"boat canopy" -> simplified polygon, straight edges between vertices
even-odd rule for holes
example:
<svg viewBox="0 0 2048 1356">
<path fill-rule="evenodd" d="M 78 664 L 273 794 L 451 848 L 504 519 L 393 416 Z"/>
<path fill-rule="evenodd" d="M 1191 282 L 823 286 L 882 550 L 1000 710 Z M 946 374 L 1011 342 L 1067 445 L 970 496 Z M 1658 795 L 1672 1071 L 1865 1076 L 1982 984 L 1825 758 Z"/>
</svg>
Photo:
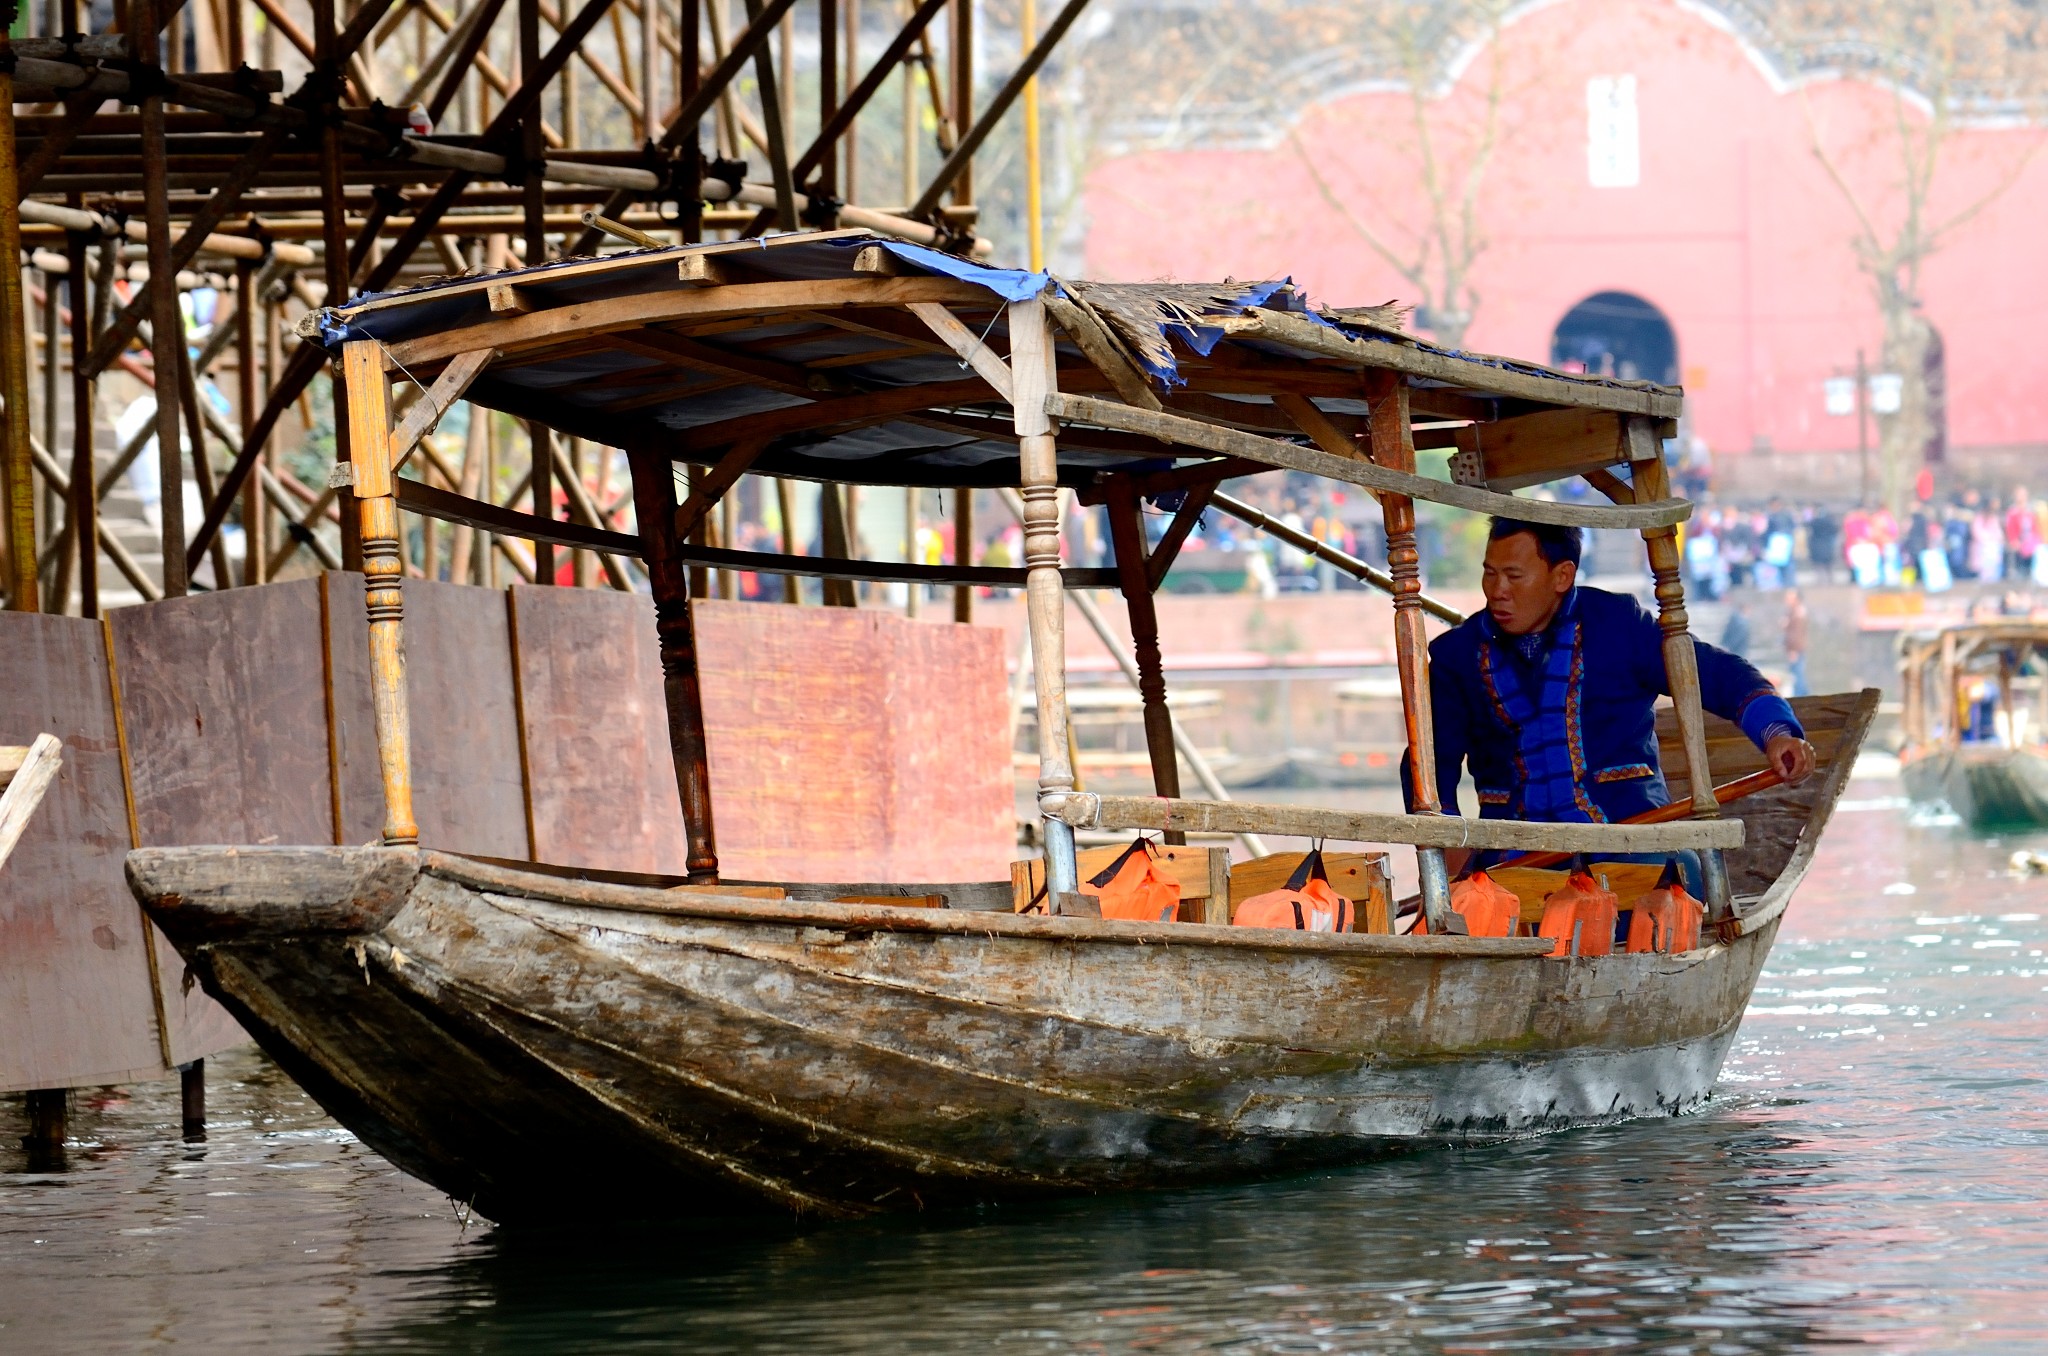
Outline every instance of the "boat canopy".
<svg viewBox="0 0 2048 1356">
<path fill-rule="evenodd" d="M 1536 364 L 1440 348 L 1400 329 L 1395 307 L 1315 307 L 1292 282 L 1099 284 L 986 266 L 863 231 L 829 231 L 729 243 L 641 250 L 440 281 L 313 314 L 306 331 L 336 353 L 350 340 L 374 339 L 386 350 L 389 376 L 429 384 L 465 355 L 489 351 L 463 398 L 600 444 L 663 447 L 676 462 L 713 464 L 738 444 L 766 440 L 749 462 L 750 473 L 875 485 L 1014 487 L 1020 484 L 1017 437 L 1007 402 L 978 360 L 1011 352 L 1007 303 L 1044 296 L 1057 321 L 1055 390 L 1068 396 L 1134 398 L 1134 379 L 1172 414 L 1271 438 L 1358 437 L 1367 421 L 1360 371 L 1383 368 L 1406 375 L 1417 447 L 1457 447 L 1461 424 L 1504 425 L 1553 411 L 1585 411 L 1596 447 L 1566 460 L 1564 475 L 1627 460 L 1617 421 L 1630 416 L 1675 420 L 1682 403 L 1676 388 L 1556 371 Z M 1059 481 L 1081 489 L 1106 472 L 1155 473 L 1232 454 L 1184 444 L 1079 407 L 1060 420 Z M 1310 399 L 1329 427 L 1306 432 L 1287 404 Z M 1516 464 L 1517 483 L 1528 483 L 1527 447 Z"/>
</svg>

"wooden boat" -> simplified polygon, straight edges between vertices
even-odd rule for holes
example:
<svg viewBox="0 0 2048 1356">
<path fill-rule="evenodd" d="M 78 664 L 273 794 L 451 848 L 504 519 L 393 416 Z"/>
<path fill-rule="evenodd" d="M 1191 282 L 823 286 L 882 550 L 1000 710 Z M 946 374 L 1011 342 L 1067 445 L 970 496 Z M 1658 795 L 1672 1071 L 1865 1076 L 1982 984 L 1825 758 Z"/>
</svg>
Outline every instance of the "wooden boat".
<svg viewBox="0 0 2048 1356">
<path fill-rule="evenodd" d="M 829 1215 L 1294 1172 L 1430 1145 L 1474 1142 L 1695 1108 L 1712 1088 L 1785 909 L 1812 856 L 1876 703 L 1871 695 L 1799 702 L 1825 763 L 1807 785 L 1744 803 L 1748 842 L 1730 861 L 1740 916 L 1733 939 L 1692 953 L 1552 961 L 1545 939 L 1306 934 L 1191 924 L 1155 925 L 977 910 L 1010 886 L 917 886 L 970 907 L 937 909 L 754 898 L 554 873 L 405 848 L 150 849 L 130 856 L 130 879 L 205 985 L 322 1105 L 393 1163 L 500 1221 L 578 1214 L 714 1215 L 772 1205 Z M 826 896 L 853 887 L 791 887 Z"/>
<path fill-rule="evenodd" d="M 1901 639 L 1902 715 L 1901 776 L 1910 797 L 1926 806 L 1946 806 L 1970 826 L 1984 828 L 2048 825 L 2048 677 L 2048 622 L 2002 621 L 1955 626 L 1933 633 L 1909 634 Z"/>
<path fill-rule="evenodd" d="M 339 352 L 348 383 L 350 473 L 362 523 L 376 729 L 387 818 L 381 848 L 181 847 L 132 854 L 132 886 L 205 984 L 332 1114 L 393 1161 L 498 1220 L 627 1213 L 699 1218 L 763 1209 L 842 1214 L 1293 1172 L 1394 1151 L 1686 1111 L 1708 1096 L 1791 895 L 1809 864 L 1875 706 L 1873 693 L 1807 703 L 1823 774 L 1721 810 L 1708 789 L 1757 761 L 1740 734 L 1702 713 L 1674 534 L 1690 507 L 1670 496 L 1658 441 L 1678 392 L 1435 349 L 1366 312 L 1310 311 L 1287 286 L 1108 288 L 988 270 L 919 249 L 840 235 L 632 253 L 447 283 L 323 313 L 308 332 Z M 1413 501 L 1643 533 L 1656 577 L 1671 691 L 1664 762 L 1692 818 L 1642 825 L 1535 823 L 1444 815 L 1426 785 L 1413 815 L 1182 799 L 1151 598 L 1220 482 L 1273 468 L 1369 488 L 1385 513 L 1404 717 L 1414 757 L 1431 766 L 1425 614 L 1448 612 L 1421 592 Z M 719 876 L 686 567 L 692 566 L 1027 590 L 1039 730 L 1039 805 L 1049 917 L 1011 913 L 1011 882 L 789 885 Z M 415 846 L 398 506 L 493 531 L 644 559 L 655 602 L 689 872 L 680 880 L 477 860 Z M 1078 890 L 1076 831 L 1271 834 L 1414 849 L 1427 932 L 1315 934 L 1226 926 L 1235 890 L 1212 887 L 1202 922 L 1104 921 Z M 1701 855 L 1711 927 L 1699 950 L 1557 959 L 1538 937 L 1471 938 L 1450 908 L 1444 850 L 1458 848 Z M 844 560 L 827 493 L 825 558 L 723 549 L 696 536 L 711 506 L 744 472 L 873 483 L 1022 487 L 1023 569 Z M 628 449 L 640 532 L 542 518 L 393 476 L 413 440 L 464 391 L 473 402 Z M 1155 795 L 1122 797 L 1078 791 L 1069 759 L 1062 588 L 1116 585 L 1129 610 Z M 1061 570 L 1060 487 L 1110 507 L 1114 570 Z M 1610 506 L 1536 502 L 1505 490 L 1580 474 L 1606 491 Z M 1454 484 L 1415 474 L 1415 447 L 1457 443 Z M 1167 533 L 1147 551 L 1139 495 L 1179 496 Z M 423 395 L 393 431 L 388 402 L 393 379 L 418 382 Z M 673 464 L 696 467 L 679 505 Z"/>
</svg>

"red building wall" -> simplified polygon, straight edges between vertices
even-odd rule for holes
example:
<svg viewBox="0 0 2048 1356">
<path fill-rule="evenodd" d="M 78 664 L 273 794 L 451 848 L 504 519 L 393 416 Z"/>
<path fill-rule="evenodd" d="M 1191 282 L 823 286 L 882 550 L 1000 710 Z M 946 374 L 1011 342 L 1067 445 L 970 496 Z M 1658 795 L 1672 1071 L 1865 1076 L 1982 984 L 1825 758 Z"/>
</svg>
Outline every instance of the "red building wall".
<svg viewBox="0 0 2048 1356">
<path fill-rule="evenodd" d="M 1575 303 L 1603 290 L 1635 293 L 1660 307 L 1675 329 L 1693 428 L 1730 474 L 1747 453 L 1752 469 L 1841 466 L 1840 458 L 1784 456 L 1855 449 L 1855 420 L 1825 414 L 1822 381 L 1852 369 L 1859 346 L 1876 362 L 1883 334 L 1872 287 L 1852 252 L 1857 217 L 1814 148 L 1824 144 L 1874 220 L 1888 227 L 1903 211 L 1892 93 L 1863 81 L 1825 78 L 1789 85 L 1704 8 L 1658 0 L 1567 0 L 1528 8 L 1488 48 L 1472 54 L 1428 115 L 1448 181 L 1465 167 L 1486 98 L 1499 94 L 1501 137 L 1474 204 L 1485 246 L 1472 273 L 1478 297 L 1466 347 L 1547 360 L 1554 327 Z M 1111 279 L 1292 276 L 1318 298 L 1349 304 L 1416 298 L 1416 289 L 1365 240 L 1361 226 L 1399 253 L 1427 222 L 1409 94 L 1385 88 L 1337 95 L 1311 105 L 1265 149 L 1149 151 L 1099 164 L 1086 182 L 1088 275 Z M 1925 309 L 1947 344 L 1949 446 L 1958 464 L 2048 443 L 2048 349 L 2038 333 L 2048 296 L 2048 161 L 2040 128 L 1973 126 L 1955 132 L 1944 148 L 1929 215 L 1943 221 L 1995 192 L 1988 206 L 1955 231 L 1921 273 Z M 1587 79 L 1623 73 L 1636 77 L 1641 178 L 1630 188 L 1589 184 Z"/>
</svg>

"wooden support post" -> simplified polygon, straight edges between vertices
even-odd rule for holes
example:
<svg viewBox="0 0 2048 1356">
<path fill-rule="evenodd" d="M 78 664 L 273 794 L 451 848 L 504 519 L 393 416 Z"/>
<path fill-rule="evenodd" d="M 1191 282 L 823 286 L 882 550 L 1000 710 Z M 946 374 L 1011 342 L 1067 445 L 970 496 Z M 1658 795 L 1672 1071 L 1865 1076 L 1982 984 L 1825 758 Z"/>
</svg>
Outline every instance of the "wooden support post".
<svg viewBox="0 0 2048 1356">
<path fill-rule="evenodd" d="M 687 103 L 696 96 L 702 77 L 700 37 L 703 20 L 700 10 L 700 0 L 682 0 L 679 17 L 677 76 L 679 103 Z M 698 243 L 703 237 L 703 204 L 696 186 L 700 184 L 703 160 L 698 129 L 693 127 L 689 131 L 683 152 L 689 166 L 689 179 L 692 189 L 679 204 L 681 236 L 685 243 Z M 830 51 L 830 37 L 821 37 L 826 51 Z M 829 11 L 821 22 L 830 25 Z"/>
<path fill-rule="evenodd" d="M 205 1138 L 206 1118 L 205 1091 L 205 1062 L 202 1057 L 177 1067 L 180 1077 L 182 1135 L 187 1140 L 201 1140 Z"/>
<path fill-rule="evenodd" d="M 1675 526 L 1642 530 L 1654 581 L 1667 682 L 1674 706 L 1688 778 L 1694 790 L 1694 818 L 1718 818 L 1721 809 L 1715 797 L 1702 791 L 1713 787 L 1696 652 L 1686 611 L 1681 555 Z M 1639 504 L 1669 498 L 1671 491 L 1655 423 L 1651 418 L 1633 417 L 1628 422 L 1627 435 L 1634 495 Z M 1710 918 L 1717 922 L 1728 919 L 1732 906 L 1724 861 L 1717 850 L 1702 851 L 1703 876 Z"/>
<path fill-rule="evenodd" d="M 904 548 L 906 563 L 920 563 L 918 554 L 919 492 L 916 487 L 904 487 Z M 913 581 L 906 583 L 906 617 L 917 618 L 921 612 L 922 593 L 924 586 Z"/>
<path fill-rule="evenodd" d="M 29 1150 L 32 1157 L 41 1157 L 61 1152 L 67 1136 L 68 1090 L 58 1088 L 30 1090 L 26 1094 L 28 1130 L 22 1141 L 23 1147 Z M 0 97 L 11 96 L 11 91 L 0 88 Z"/>
<path fill-rule="evenodd" d="M 1056 439 L 1051 419 L 1044 412 L 1045 398 L 1057 388 L 1054 349 L 1047 311 L 1041 298 L 1010 302 L 1007 314 L 1014 388 L 1013 427 L 1019 439 L 1022 488 L 1028 623 L 1034 669 L 1040 765 L 1039 790 L 1042 805 L 1051 797 L 1056 805 L 1076 784 L 1069 750 L 1069 716 L 1065 689 L 1064 588 L 1061 572 L 1061 532 Z M 1042 814 L 1049 891 L 1057 907 L 1060 896 L 1079 890 L 1073 829 L 1055 814 Z"/>
<path fill-rule="evenodd" d="M 1442 814 L 1442 803 L 1437 783 L 1426 630 L 1413 498 L 1403 494 L 1383 493 L 1380 497 L 1386 534 L 1393 598 L 1396 654 L 1408 740 L 1414 808 L 1417 813 Z M 1412 473 L 1416 467 L 1408 387 L 1398 374 L 1376 369 L 1364 374 L 1369 410 L 1372 460 L 1386 468 Z M 1442 849 L 1422 847 L 1417 849 L 1425 915 L 1431 934 L 1442 935 L 1454 929 Z"/>
<path fill-rule="evenodd" d="M 961 487 L 954 492 L 955 514 L 955 564 L 963 566 L 972 566 L 975 541 L 973 515 L 975 490 Z M 953 601 L 955 623 L 970 624 L 973 619 L 974 590 L 972 585 L 963 584 L 955 586 Z"/>
<path fill-rule="evenodd" d="M 552 434 L 549 428 L 537 421 L 529 421 L 528 427 L 531 462 L 530 478 L 533 512 L 538 517 L 554 519 L 554 488 Z M 554 544 L 535 541 L 536 584 L 553 586 L 557 581 Z"/>
<path fill-rule="evenodd" d="M 342 363 L 350 417 L 354 500 L 359 504 L 369 635 L 373 713 L 385 802 L 383 841 L 386 845 L 413 845 L 419 840 L 412 804 L 409 715 L 402 628 L 402 588 L 404 565 L 389 448 L 388 386 L 384 371 L 381 345 L 375 340 L 356 340 L 344 344 Z"/>
<path fill-rule="evenodd" d="M 660 451 L 642 446 L 628 449 L 638 523 L 655 606 L 670 741 L 687 843 L 686 873 L 692 882 L 715 882 L 718 872 L 704 720 L 688 573 L 680 556 L 676 525 L 677 502 L 672 461 Z"/>
<path fill-rule="evenodd" d="M 1180 778 L 1172 720 L 1167 700 L 1155 602 L 1146 555 L 1141 507 L 1127 480 L 1119 480 L 1110 491 L 1107 506 L 1120 589 L 1126 602 L 1136 661 L 1145 735 L 1156 795 L 1172 798 L 1180 797 Z M 1185 836 L 1176 832 L 1165 836 L 1169 844 L 1185 843 Z"/>
<path fill-rule="evenodd" d="M 777 477 L 774 481 L 780 527 L 780 541 L 782 553 L 788 557 L 796 554 L 794 518 L 794 496 L 791 482 Z M 793 575 L 784 575 L 783 579 L 784 599 L 786 604 L 797 605 L 802 602 L 798 578 Z"/>
<path fill-rule="evenodd" d="M 99 617 L 98 588 L 99 537 L 97 518 L 98 494 L 94 453 L 95 389 L 86 361 L 91 348 L 90 309 L 87 288 L 87 250 L 85 237 L 76 231 L 67 234 L 68 283 L 71 307 L 71 381 L 74 425 L 70 509 L 77 560 L 80 616 L 89 619 Z"/>
<path fill-rule="evenodd" d="M 850 543 L 851 532 L 840 486 L 830 482 L 820 483 L 820 537 L 823 557 L 835 559 L 850 559 L 854 556 Z M 828 578 L 822 581 L 823 602 L 825 606 L 853 608 L 859 605 L 854 581 Z"/>
</svg>

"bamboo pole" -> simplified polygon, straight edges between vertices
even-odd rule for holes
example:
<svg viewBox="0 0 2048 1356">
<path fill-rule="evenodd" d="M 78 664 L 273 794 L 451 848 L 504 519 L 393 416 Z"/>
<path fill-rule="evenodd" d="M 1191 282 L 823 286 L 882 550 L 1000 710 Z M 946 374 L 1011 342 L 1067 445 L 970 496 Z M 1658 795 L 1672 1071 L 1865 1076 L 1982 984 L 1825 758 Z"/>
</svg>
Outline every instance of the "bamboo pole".
<svg viewBox="0 0 2048 1356">
<path fill-rule="evenodd" d="M 245 446 L 252 435 L 257 414 L 257 380 L 255 324 L 258 301 L 258 276 L 256 263 L 246 260 L 238 262 L 235 323 L 237 409 L 241 439 Z M 244 536 L 242 584 L 260 584 L 267 581 L 268 517 L 258 479 L 245 482 L 242 501 L 242 521 Z M 240 0 L 226 0 L 232 12 L 239 9 Z M 230 37 L 230 46 L 239 46 L 239 34 Z"/>
<path fill-rule="evenodd" d="M 1039 86 L 1037 77 L 1034 73 L 1026 83 L 1022 95 L 1024 120 L 1026 215 L 1028 255 L 1031 269 L 1038 272 L 1044 268 L 1043 206 L 1042 197 Z M 1036 41 L 1037 17 L 1035 0 L 1020 0 L 1019 24 L 1024 53 L 1028 56 Z"/>
<path fill-rule="evenodd" d="M 343 367 L 352 427 L 353 498 L 360 504 L 363 568 L 369 624 L 373 712 L 385 806 L 382 840 L 387 845 L 412 845 L 419 841 L 412 800 L 409 712 L 404 660 L 402 588 L 404 565 L 389 450 L 388 390 L 381 347 L 376 340 L 355 340 L 343 345 Z"/>
<path fill-rule="evenodd" d="M 71 381 L 74 425 L 71 482 L 69 489 L 73 545 L 76 551 L 80 617 L 98 618 L 98 490 L 95 482 L 94 437 L 96 390 L 85 361 L 91 350 L 90 315 L 86 271 L 86 242 L 82 233 L 67 233 L 69 269 L 71 348 Z"/>
<path fill-rule="evenodd" d="M 1032 647 L 1040 758 L 1039 797 L 1041 802 L 1048 889 L 1056 908 L 1061 896 L 1079 890 L 1073 829 L 1053 810 L 1075 786 L 1068 736 L 1069 719 L 1065 687 L 1064 588 L 1061 572 L 1061 532 L 1056 440 L 1051 420 L 1045 413 L 1045 397 L 1057 389 L 1053 340 L 1044 302 L 1034 298 L 1010 303 L 1007 313 L 1014 387 L 1013 426 L 1018 437 L 1025 521 L 1023 550 L 1027 576 L 1027 614 Z"/>
<path fill-rule="evenodd" d="M 187 593 L 189 576 L 184 514 L 179 395 L 173 346 L 183 345 L 183 321 L 177 288 L 171 284 L 176 271 L 172 259 L 170 211 L 165 166 L 166 129 L 164 102 L 159 92 L 145 97 L 141 106 L 141 148 L 145 169 L 144 200 L 151 287 L 151 349 L 156 358 L 155 417 L 161 486 L 162 584 L 165 597 L 180 597 Z M 131 0 L 130 16 L 139 9 L 150 17 L 130 33 L 136 60 L 145 66 L 157 63 L 157 36 L 165 0 Z"/>
<path fill-rule="evenodd" d="M 40 609 L 26 361 L 26 318 L 21 276 L 19 222 L 14 206 L 18 199 L 12 53 L 4 31 L 0 33 L 0 95 L 0 202 L 6 205 L 0 209 L 0 395 L 5 398 L 4 446 L 0 446 L 0 499 L 4 499 L 4 522 L 0 522 L 7 558 L 8 607 L 19 612 Z"/>
</svg>

